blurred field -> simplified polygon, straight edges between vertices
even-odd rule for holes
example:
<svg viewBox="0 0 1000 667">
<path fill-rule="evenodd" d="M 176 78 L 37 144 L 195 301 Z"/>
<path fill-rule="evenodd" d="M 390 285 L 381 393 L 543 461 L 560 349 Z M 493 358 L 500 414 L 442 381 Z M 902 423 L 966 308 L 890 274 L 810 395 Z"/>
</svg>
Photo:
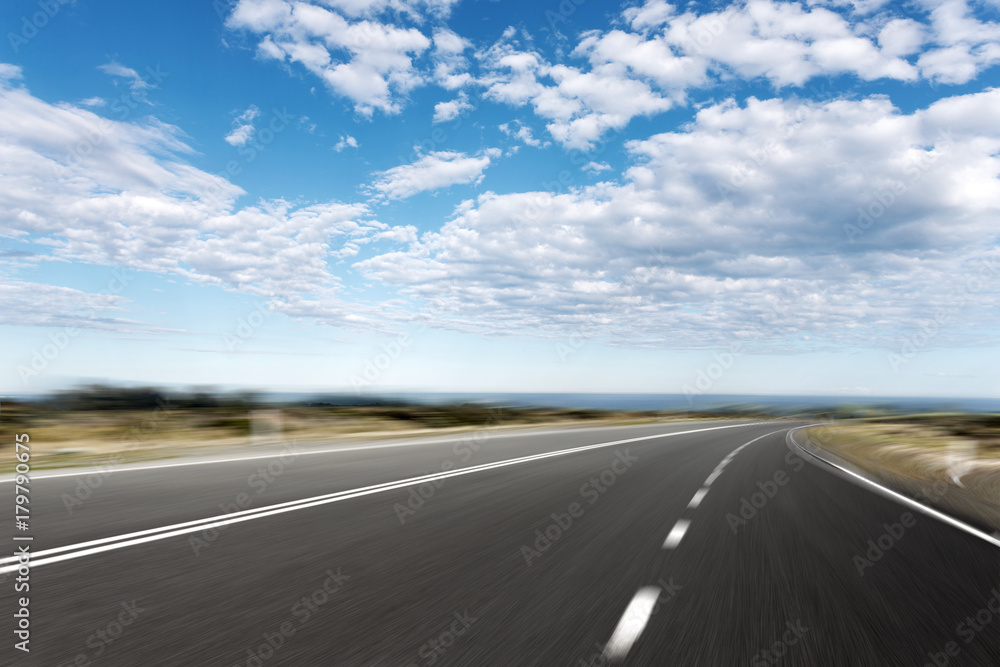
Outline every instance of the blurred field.
<svg viewBox="0 0 1000 667">
<path fill-rule="evenodd" d="M 925 498 L 984 526 L 1000 529 L 1000 415 L 978 414 L 926 414 L 853 421 L 810 429 L 809 435 L 813 441 L 877 478 Z"/>
<path fill-rule="evenodd" d="M 343 439 L 397 437 L 410 434 L 456 432 L 488 428 L 511 428 L 547 425 L 627 424 L 678 419 L 719 419 L 719 413 L 678 413 L 518 407 L 493 407 L 476 404 L 446 405 L 422 405 L 386 402 L 368 405 L 299 404 L 267 405 L 250 395 L 166 394 L 154 389 L 126 389 L 107 387 L 92 387 L 63 393 L 38 402 L 29 403 L 4 401 L 0 413 L 0 450 L 13 449 L 13 433 L 28 432 L 31 438 L 33 468 L 45 468 L 158 459 L 230 449 L 244 449 L 283 442 L 312 443 Z M 0 471 L 10 471 L 15 463 L 12 455 L 0 460 Z"/>
</svg>

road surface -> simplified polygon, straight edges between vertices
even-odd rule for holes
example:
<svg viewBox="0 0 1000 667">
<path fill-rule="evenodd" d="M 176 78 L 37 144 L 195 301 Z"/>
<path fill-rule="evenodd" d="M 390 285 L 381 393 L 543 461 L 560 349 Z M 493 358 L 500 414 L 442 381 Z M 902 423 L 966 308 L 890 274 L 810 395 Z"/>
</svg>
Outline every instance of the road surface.
<svg viewBox="0 0 1000 667">
<path fill-rule="evenodd" d="M 809 460 L 787 441 L 793 422 L 699 422 L 607 428 L 540 430 L 375 442 L 318 453 L 299 446 L 227 462 L 117 469 L 109 474 L 55 476 L 39 470 L 31 483 L 30 593 L 14 593 L 17 572 L 3 574 L 0 599 L 8 627 L 0 665 L 217 665 L 221 666 L 638 665 L 1000 665 L 1000 548 L 852 482 Z M 15 650 L 18 596 L 30 597 L 30 653 Z M 12 508 L 13 483 L 0 484 L 7 508 Z"/>
</svg>

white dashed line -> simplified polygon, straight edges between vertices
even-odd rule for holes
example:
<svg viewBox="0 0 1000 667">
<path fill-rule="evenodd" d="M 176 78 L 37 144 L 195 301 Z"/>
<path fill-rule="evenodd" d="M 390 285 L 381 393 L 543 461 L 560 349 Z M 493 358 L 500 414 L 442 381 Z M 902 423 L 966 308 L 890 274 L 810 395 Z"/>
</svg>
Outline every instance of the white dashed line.
<svg viewBox="0 0 1000 667">
<path fill-rule="evenodd" d="M 707 494 L 709 489 L 706 487 L 702 487 L 693 497 L 688 506 L 688 508 L 697 508 L 702 500 Z"/>
<path fill-rule="evenodd" d="M 637 591 L 627 608 L 604 649 L 604 656 L 610 660 L 621 660 L 626 656 L 634 643 L 645 627 L 654 609 L 661 592 L 660 588 L 653 586 L 648 586 Z"/>
<path fill-rule="evenodd" d="M 690 521 L 685 519 L 679 519 L 668 535 L 663 545 L 663 549 L 673 549 L 679 544 L 690 524 Z"/>
</svg>

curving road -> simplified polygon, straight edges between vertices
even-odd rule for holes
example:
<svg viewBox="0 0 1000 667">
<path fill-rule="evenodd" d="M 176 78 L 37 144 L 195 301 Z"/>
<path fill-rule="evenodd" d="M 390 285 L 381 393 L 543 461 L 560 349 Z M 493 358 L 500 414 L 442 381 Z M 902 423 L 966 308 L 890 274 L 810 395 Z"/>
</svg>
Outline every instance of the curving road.
<svg viewBox="0 0 1000 667">
<path fill-rule="evenodd" d="M 37 474 L 32 481 L 31 652 L 15 650 L 15 564 L 4 558 L 0 599 L 9 627 L 0 665 L 121 665 L 306 666 L 557 665 L 1000 665 L 1000 548 L 835 474 L 790 445 L 787 432 L 801 423 L 690 422 L 609 428 L 496 432 L 323 448 L 304 444 L 229 461 L 158 467 L 121 467 L 108 474 Z M 0 489 L 10 509 L 14 486 L 6 481 Z"/>
</svg>

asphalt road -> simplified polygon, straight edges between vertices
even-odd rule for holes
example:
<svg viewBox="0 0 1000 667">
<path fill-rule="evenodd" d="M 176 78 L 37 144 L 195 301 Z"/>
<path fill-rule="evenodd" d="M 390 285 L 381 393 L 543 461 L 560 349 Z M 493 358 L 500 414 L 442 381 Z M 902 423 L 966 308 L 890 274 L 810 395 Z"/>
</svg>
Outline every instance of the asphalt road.
<svg viewBox="0 0 1000 667">
<path fill-rule="evenodd" d="M 799 456 L 785 438 L 792 423 L 745 424 L 693 422 L 684 424 L 476 435 L 395 442 L 310 454 L 302 447 L 249 460 L 45 478 L 41 471 L 31 483 L 31 592 L 15 594 L 16 572 L 0 583 L 0 607 L 8 623 L 0 664 L 27 665 L 397 666 L 452 665 L 1000 665 L 1000 548 L 851 482 Z M 18 597 L 30 596 L 30 654 L 15 649 Z M 3 483 L 0 492 L 12 515 L 13 484 Z M 448 477 L 393 485 L 393 481 L 443 473 Z M 233 523 L 182 525 L 210 518 Z M 81 547 L 82 542 L 131 536 Z"/>
</svg>

